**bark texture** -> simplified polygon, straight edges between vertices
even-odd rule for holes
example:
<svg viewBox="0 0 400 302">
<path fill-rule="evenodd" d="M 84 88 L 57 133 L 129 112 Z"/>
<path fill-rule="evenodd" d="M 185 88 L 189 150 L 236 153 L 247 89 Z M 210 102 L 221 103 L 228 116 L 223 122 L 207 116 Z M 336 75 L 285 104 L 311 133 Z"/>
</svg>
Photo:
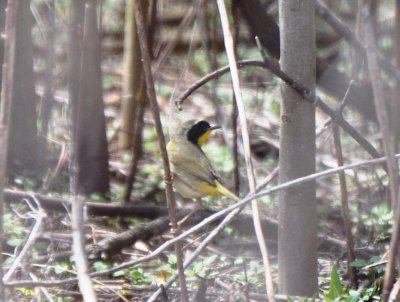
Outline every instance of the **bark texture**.
<svg viewBox="0 0 400 302">
<path fill-rule="evenodd" d="M 316 244 L 317 232 L 317 222 L 315 188 L 315 183 L 308 183 L 295 188 L 283 191 L 279 195 L 279 220 L 278 239 L 279 291 L 283 294 L 303 296 L 311 296 L 318 292 L 317 277 L 317 248 Z M 308 103 L 286 84 L 282 84 L 281 89 L 282 94 L 279 175 L 280 183 L 313 173 L 315 169 L 315 111 L 314 106 Z M 281 37 L 280 43 L 281 47 L 281 68 L 290 76 L 311 89 L 315 89 L 315 39 L 314 0 L 281 0 L 279 4 L 279 9 Z"/>
<path fill-rule="evenodd" d="M 2 51 L 4 55 L 4 62 L 2 65 L 2 87 L 0 105 L 0 145 L 2 146 L 0 149 L 0 238 L 5 238 L 4 229 L 4 222 L 3 218 L 4 214 L 4 190 L 7 183 L 7 160 L 9 144 L 9 136 L 10 110 L 12 98 L 12 89 L 11 89 L 14 77 L 14 69 L 13 69 L 15 58 L 15 40 L 16 16 L 16 7 L 17 3 L 9 0 L 7 7 L 7 16 L 1 16 L 2 22 L 6 22 L 4 34 L 6 38 Z M 5 292 L 3 280 L 4 275 L 3 268 L 4 261 L 3 254 L 3 242 L 1 242 L 0 247 L 0 301 L 5 301 Z M 2 4 L 2 9 L 5 9 L 4 5 Z"/>
<path fill-rule="evenodd" d="M 36 107 L 37 97 L 35 93 L 34 83 L 33 62 L 33 49 L 31 31 L 33 19 L 30 9 L 30 1 L 18 1 L 16 4 L 15 45 L 13 50 L 15 58 L 10 68 L 14 70 L 11 89 L 11 110 L 9 140 L 8 166 L 9 172 L 14 173 L 32 170 L 35 166 L 37 155 L 37 128 Z"/>
<path fill-rule="evenodd" d="M 85 26 L 83 26 L 84 1 L 72 1 L 71 18 L 69 60 L 69 94 L 71 106 L 72 130 L 73 144 L 77 146 L 73 156 L 76 163 L 77 175 L 77 193 L 88 195 L 95 193 L 105 194 L 109 189 L 108 155 L 105 125 L 104 108 L 102 92 L 100 40 L 97 24 L 96 10 L 91 10 L 85 21 Z M 83 39 L 83 32 L 84 31 L 87 38 Z"/>
<path fill-rule="evenodd" d="M 135 114 L 141 101 L 142 103 L 145 96 L 143 72 L 142 66 L 140 49 L 136 29 L 136 24 L 134 16 L 135 4 L 135 0 L 130 0 L 126 2 L 126 13 L 124 51 L 124 66 L 123 89 L 121 128 L 119 135 L 119 149 L 128 149 L 132 146 L 134 138 L 134 126 L 139 117 Z M 143 7 L 147 7 L 147 1 L 141 0 Z M 145 18 L 147 21 L 147 10 L 145 10 Z"/>
</svg>

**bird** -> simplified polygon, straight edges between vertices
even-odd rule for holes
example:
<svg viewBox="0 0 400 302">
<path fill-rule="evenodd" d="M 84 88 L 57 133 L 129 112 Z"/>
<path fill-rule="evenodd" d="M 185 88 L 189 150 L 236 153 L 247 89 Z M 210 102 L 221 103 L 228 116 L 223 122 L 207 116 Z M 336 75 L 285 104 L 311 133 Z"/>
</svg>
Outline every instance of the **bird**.
<svg viewBox="0 0 400 302">
<path fill-rule="evenodd" d="M 211 125 L 208 121 L 202 120 L 198 121 L 194 120 L 190 120 L 181 124 L 171 136 L 171 138 L 167 145 L 167 151 L 171 168 L 173 186 L 178 193 L 183 197 L 196 200 L 201 207 L 201 198 L 208 196 L 217 196 L 215 195 L 225 196 L 237 202 L 241 199 L 224 186 L 221 178 L 212 166 L 210 161 L 202 149 L 202 146 L 213 131 L 222 127 Z"/>
</svg>

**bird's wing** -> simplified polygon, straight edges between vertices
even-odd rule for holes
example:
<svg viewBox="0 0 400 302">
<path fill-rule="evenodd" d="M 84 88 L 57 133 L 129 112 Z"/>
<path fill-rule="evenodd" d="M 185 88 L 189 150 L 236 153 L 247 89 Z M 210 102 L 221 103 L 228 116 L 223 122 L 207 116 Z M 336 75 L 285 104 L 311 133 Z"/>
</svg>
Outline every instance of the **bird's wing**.
<svg viewBox="0 0 400 302">
<path fill-rule="evenodd" d="M 169 158 L 171 162 L 175 167 L 174 172 L 179 175 L 179 170 L 181 170 L 183 174 L 188 174 L 194 177 L 196 177 L 214 186 L 215 186 L 215 180 L 219 179 L 219 175 L 216 173 L 208 159 L 201 149 L 197 147 L 191 143 L 184 140 L 174 143 L 168 143 L 168 152 Z M 179 148 L 185 148 L 185 152 L 181 152 Z"/>
</svg>

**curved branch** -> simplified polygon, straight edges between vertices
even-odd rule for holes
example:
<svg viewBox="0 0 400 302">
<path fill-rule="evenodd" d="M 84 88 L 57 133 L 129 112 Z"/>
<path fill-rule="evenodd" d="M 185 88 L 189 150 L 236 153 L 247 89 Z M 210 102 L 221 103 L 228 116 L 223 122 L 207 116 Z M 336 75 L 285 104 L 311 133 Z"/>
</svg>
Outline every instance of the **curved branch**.
<svg viewBox="0 0 400 302">
<path fill-rule="evenodd" d="M 96 272 L 90 274 L 91 277 L 96 277 L 110 274 L 122 269 L 130 267 L 151 259 L 157 256 L 163 251 L 178 241 L 183 239 L 196 232 L 212 222 L 223 217 L 234 210 L 248 204 L 251 200 L 277 192 L 280 190 L 285 189 L 310 181 L 337 173 L 346 170 L 359 168 L 372 165 L 380 164 L 387 159 L 383 156 L 382 158 L 374 159 L 360 162 L 327 170 L 293 180 L 262 191 L 254 195 L 248 196 L 241 201 L 213 214 L 194 226 L 184 232 L 178 236 L 171 239 L 160 246 L 150 254 L 138 259 L 132 260 L 108 269 Z M 70 278 L 61 280 L 42 281 L 32 282 L 31 280 L 13 281 L 3 284 L 8 287 L 19 287 L 28 286 L 32 287 L 39 286 L 58 286 L 77 282 L 77 278 Z M 400 154 L 396 154 L 396 159 L 400 158 Z"/>
<path fill-rule="evenodd" d="M 181 105 L 186 98 L 190 96 L 193 92 L 211 80 L 219 77 L 230 71 L 229 65 L 228 65 L 221 68 L 206 75 L 188 87 L 174 102 L 181 111 Z M 237 68 L 240 69 L 247 66 L 260 67 L 268 69 L 267 65 L 263 61 L 255 60 L 244 60 L 237 62 Z"/>
<path fill-rule="evenodd" d="M 364 44 L 351 29 L 348 25 L 343 22 L 328 6 L 320 0 L 316 0 L 316 11 L 324 21 L 325 21 L 340 35 L 362 54 L 362 55 L 366 60 L 367 52 L 367 48 Z M 387 60 L 381 56 L 377 54 L 377 60 L 380 66 L 384 68 L 390 74 L 400 80 L 400 70 L 394 66 Z"/>
<path fill-rule="evenodd" d="M 237 62 L 237 67 L 240 69 L 247 66 L 260 67 L 268 70 L 286 83 L 298 93 L 307 101 L 313 104 L 327 115 L 344 130 L 356 141 L 374 158 L 379 158 L 381 155 L 369 141 L 362 136 L 359 132 L 344 119 L 342 115 L 327 105 L 324 101 L 309 90 L 308 88 L 297 82 L 281 70 L 280 67 L 275 64 L 264 56 L 263 57 L 263 61 L 255 60 L 245 60 Z M 225 66 L 203 77 L 194 83 L 185 90 L 180 97 L 177 98 L 175 102 L 178 108 L 181 109 L 181 105 L 185 99 L 193 93 L 197 89 L 212 79 L 220 76 L 230 71 L 230 66 Z"/>
</svg>

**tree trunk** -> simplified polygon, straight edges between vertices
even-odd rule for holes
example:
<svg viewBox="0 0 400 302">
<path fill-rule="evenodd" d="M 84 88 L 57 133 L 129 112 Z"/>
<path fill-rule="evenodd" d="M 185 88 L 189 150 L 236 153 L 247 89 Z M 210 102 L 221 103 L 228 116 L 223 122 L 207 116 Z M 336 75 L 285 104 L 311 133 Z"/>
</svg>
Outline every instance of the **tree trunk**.
<svg viewBox="0 0 400 302">
<path fill-rule="evenodd" d="M 86 26 L 83 26 L 84 1 L 76 0 L 71 1 L 71 19 L 69 59 L 70 60 L 69 73 L 69 94 L 71 106 L 72 128 L 73 145 L 76 146 L 72 161 L 76 163 L 77 174 L 77 192 L 86 195 L 97 193 L 103 194 L 109 191 L 108 147 L 106 138 L 104 110 L 102 91 L 100 40 L 97 24 L 96 9 L 95 5 L 90 5 L 89 19 L 84 22 Z M 85 39 L 82 39 L 83 30 Z M 79 41 L 83 41 L 81 45 Z"/>
<path fill-rule="evenodd" d="M 5 23 L 5 29 L 4 33 L 6 38 L 1 50 L 4 55 L 4 62 L 2 65 L 2 85 L 0 107 L 0 181 L 0 237 L 2 240 L 0 243 L 0 301 L 5 301 L 5 291 L 3 281 L 3 259 L 3 245 L 5 236 L 3 226 L 4 222 L 3 218 L 4 214 L 4 190 L 7 183 L 7 163 L 9 147 L 10 110 L 12 99 L 14 75 L 15 70 L 13 68 L 15 65 L 15 43 L 16 15 L 16 9 L 17 3 L 13 0 L 9 0 L 7 6 L 7 15 L 5 16 L 1 15 L 2 28 Z M 1 9 L 5 9 L 3 0 Z"/>
<path fill-rule="evenodd" d="M 257 35 L 264 48 L 275 58 L 279 58 L 280 54 L 279 49 L 279 43 L 280 29 L 267 13 L 266 8 L 262 6 L 260 0 L 234 0 L 239 7 L 242 15 L 248 24 L 253 35 Z M 333 96 L 337 100 L 341 100 L 350 80 L 346 75 L 338 70 L 337 65 L 329 59 L 317 58 L 317 79 L 319 88 L 329 95 Z M 348 104 L 366 117 L 371 120 L 376 120 L 376 117 L 373 104 L 372 91 L 369 82 L 362 85 L 355 85 L 351 90 L 348 96 Z"/>
<path fill-rule="evenodd" d="M 315 187 L 315 183 L 309 183 L 284 191 L 279 194 L 279 228 L 278 251 L 279 281 L 279 291 L 283 294 L 306 296 L 310 297 L 317 293 L 318 288 L 317 279 L 317 221 Z M 282 96 L 280 146 L 279 171 L 279 182 L 282 183 L 303 176 L 314 173 L 315 169 L 315 111 L 313 106 L 305 101 L 287 85 L 282 84 L 281 89 Z M 279 4 L 279 9 L 281 36 L 281 67 L 286 73 L 312 90 L 315 89 L 315 51 L 314 0 L 281 0 Z"/>
<path fill-rule="evenodd" d="M 6 8 L 6 0 L 0 0 L 0 32 L 4 33 L 5 29 Z M 4 65 L 3 64 L 4 56 L 4 39 L 0 39 L 0 66 Z M 0 68 L 0 90 L 2 86 L 1 82 L 3 77 L 2 74 L 2 68 Z"/>
<path fill-rule="evenodd" d="M 136 31 L 136 27 L 134 15 L 135 1 L 137 0 L 127 0 L 126 5 L 124 52 L 124 71 L 123 86 L 122 111 L 121 128 L 119 134 L 119 149 L 127 149 L 132 146 L 135 121 L 138 117 L 134 114 L 139 106 L 138 103 L 142 102 L 145 94 L 143 73 L 140 50 L 138 42 L 138 37 Z M 147 8 L 147 3 L 143 3 L 142 5 Z M 146 14 L 145 19 L 147 16 L 147 9 L 145 9 Z"/>
<path fill-rule="evenodd" d="M 33 22 L 30 7 L 30 1 L 17 1 L 16 8 L 15 49 L 15 60 L 10 68 L 14 69 L 11 93 L 12 100 L 11 107 L 9 142 L 8 165 L 9 171 L 18 173 L 33 169 L 35 165 L 37 157 L 37 122 L 36 109 L 37 97 L 35 93 L 33 66 L 33 49 L 31 31 Z"/>
<path fill-rule="evenodd" d="M 392 130 L 395 135 L 395 147 L 396 153 L 399 149 L 400 135 L 400 121 L 398 117 L 400 116 L 400 103 L 398 97 L 400 94 L 400 81 L 397 81 L 396 86 L 397 93 L 395 94 L 395 98 L 390 99 L 389 110 L 391 126 Z M 394 33 L 395 53 L 396 65 L 399 69 L 400 65 L 400 0 L 395 0 L 395 24 Z"/>
</svg>

